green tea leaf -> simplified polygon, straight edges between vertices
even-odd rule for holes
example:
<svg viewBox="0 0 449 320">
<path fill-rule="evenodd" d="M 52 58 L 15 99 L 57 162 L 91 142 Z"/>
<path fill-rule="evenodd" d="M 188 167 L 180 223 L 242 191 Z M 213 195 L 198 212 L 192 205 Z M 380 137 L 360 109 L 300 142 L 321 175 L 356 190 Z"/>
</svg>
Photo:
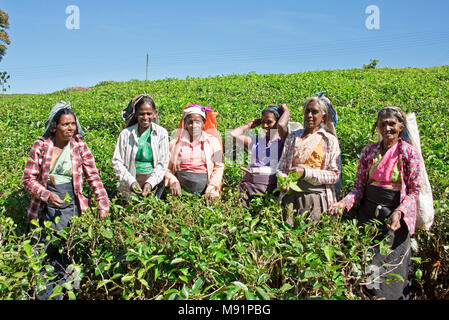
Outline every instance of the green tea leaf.
<svg viewBox="0 0 449 320">
<path fill-rule="evenodd" d="M 203 285 L 205 281 L 206 280 L 202 277 L 197 279 L 192 287 L 192 290 L 193 294 L 199 294 Z"/>
<path fill-rule="evenodd" d="M 186 261 L 182 258 L 176 258 L 174 259 L 169 263 L 173 264 L 177 264 L 181 262 Z"/>
<path fill-rule="evenodd" d="M 135 278 L 134 275 L 125 275 L 127 276 L 123 276 L 121 279 L 122 283 L 126 283 L 131 281 Z"/>
<path fill-rule="evenodd" d="M 64 197 L 64 202 L 68 204 L 71 203 L 72 199 L 68 192 L 67 191 Z"/>
<path fill-rule="evenodd" d="M 323 249 L 327 260 L 329 261 L 327 262 L 332 262 L 334 249 L 333 248 L 329 246 L 325 246 Z"/>
<path fill-rule="evenodd" d="M 24 243 L 24 245 L 23 246 L 25 251 L 27 255 L 28 256 L 30 257 L 32 253 L 32 247 L 30 243 Z"/>
<path fill-rule="evenodd" d="M 260 287 L 256 287 L 255 289 L 260 296 L 265 300 L 269 300 L 271 299 L 270 297 L 264 289 Z"/>
<path fill-rule="evenodd" d="M 244 284 L 238 281 L 233 281 L 232 284 L 245 291 L 249 290 L 248 289 L 248 287 Z"/>
<path fill-rule="evenodd" d="M 113 239 L 113 231 L 111 229 L 107 228 L 103 230 L 102 229 L 101 235 L 102 233 L 102 236 L 108 239 Z"/>
</svg>

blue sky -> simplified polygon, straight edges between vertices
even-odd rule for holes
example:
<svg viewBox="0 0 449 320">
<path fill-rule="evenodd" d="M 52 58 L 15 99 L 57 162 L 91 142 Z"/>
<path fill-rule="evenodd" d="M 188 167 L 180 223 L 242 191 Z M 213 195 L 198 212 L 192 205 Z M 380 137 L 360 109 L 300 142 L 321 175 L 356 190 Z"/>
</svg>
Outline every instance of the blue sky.
<svg viewBox="0 0 449 320">
<path fill-rule="evenodd" d="M 93 0 L 0 0 L 0 7 L 10 15 L 10 27 L 7 31 L 12 42 L 0 64 L 0 71 L 6 71 L 11 75 L 9 93 L 46 93 L 76 86 L 88 87 L 107 80 L 124 81 L 135 79 L 145 80 L 146 54 L 150 54 L 149 80 L 171 78 L 200 77 L 253 72 L 260 73 L 291 73 L 316 70 L 360 68 L 374 58 L 379 60 L 379 67 L 424 67 L 449 65 L 449 0 L 412 1 L 394 0 L 346 0 L 342 1 L 320 0 L 311 1 L 287 0 L 267 1 L 263 0 L 217 1 L 190 0 L 144 1 L 139 0 L 117 1 Z M 66 7 L 76 4 L 80 11 L 80 29 L 72 30 L 66 29 Z M 379 7 L 380 30 L 369 30 L 364 24 L 369 15 L 365 11 L 370 4 Z"/>
</svg>

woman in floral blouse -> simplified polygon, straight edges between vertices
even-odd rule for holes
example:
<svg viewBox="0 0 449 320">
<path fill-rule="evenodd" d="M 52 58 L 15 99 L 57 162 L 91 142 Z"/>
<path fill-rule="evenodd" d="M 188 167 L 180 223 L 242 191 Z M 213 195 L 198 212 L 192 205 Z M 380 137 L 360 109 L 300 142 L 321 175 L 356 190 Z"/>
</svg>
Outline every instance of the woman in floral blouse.
<svg viewBox="0 0 449 320">
<path fill-rule="evenodd" d="M 355 203 L 360 202 L 358 213 L 359 223 L 363 225 L 375 221 L 380 222 L 380 234 L 376 241 L 388 237 L 388 241 L 391 251 L 386 256 L 382 256 L 379 245 L 374 246 L 374 257 L 369 268 L 371 275 L 363 291 L 370 298 L 395 299 L 407 299 L 409 294 L 409 284 L 408 277 L 410 270 L 410 236 L 414 234 L 417 212 L 417 201 L 420 190 L 419 176 L 420 168 L 418 151 L 401 137 L 406 133 L 406 116 L 398 107 L 388 106 L 383 108 L 378 112 L 376 122 L 373 127 L 373 133 L 376 128 L 382 138 L 380 142 L 368 145 L 362 150 L 353 190 L 343 199 L 331 207 L 330 212 L 336 213 L 351 209 Z M 393 280 L 392 273 L 400 275 L 404 280 Z"/>
</svg>

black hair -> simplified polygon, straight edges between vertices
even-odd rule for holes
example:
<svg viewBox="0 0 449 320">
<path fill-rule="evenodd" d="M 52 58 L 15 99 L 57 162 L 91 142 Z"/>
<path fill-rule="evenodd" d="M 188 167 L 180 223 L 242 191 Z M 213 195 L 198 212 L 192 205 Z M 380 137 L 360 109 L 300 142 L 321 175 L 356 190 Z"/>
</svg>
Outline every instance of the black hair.
<svg viewBox="0 0 449 320">
<path fill-rule="evenodd" d="M 52 119 L 51 123 L 50 124 L 49 129 L 44 136 L 44 137 L 48 137 L 55 134 L 56 128 L 59 123 L 60 119 L 62 115 L 68 115 L 70 114 L 74 116 L 74 117 L 76 121 L 76 116 L 74 112 L 71 108 L 63 108 L 56 113 Z M 79 134 L 77 125 L 76 128 L 75 134 Z"/>
<path fill-rule="evenodd" d="M 127 127 L 129 127 L 137 123 L 137 119 L 136 117 L 139 110 L 141 106 L 145 103 L 149 104 L 153 109 L 153 111 L 157 112 L 156 105 L 153 99 L 148 95 L 142 95 L 135 103 L 134 108 L 133 106 L 134 111 L 133 112 L 132 119 L 127 123 Z M 131 112 L 130 109 L 134 99 L 129 103 L 127 110 L 128 108 L 127 112 Z M 158 116 L 153 119 L 153 123 L 159 124 Z"/>
<path fill-rule="evenodd" d="M 269 106 L 265 108 L 262 112 L 262 116 L 268 112 L 271 112 L 274 116 L 277 122 L 279 120 L 282 115 L 283 112 L 282 111 L 280 108 L 274 105 L 269 105 Z"/>
<path fill-rule="evenodd" d="M 151 97 L 146 95 L 147 96 L 144 96 L 136 102 L 135 107 L 134 106 L 135 113 L 137 113 L 140 107 L 145 103 L 149 104 L 153 109 L 155 111 L 157 111 L 155 102 L 154 101 Z"/>
</svg>

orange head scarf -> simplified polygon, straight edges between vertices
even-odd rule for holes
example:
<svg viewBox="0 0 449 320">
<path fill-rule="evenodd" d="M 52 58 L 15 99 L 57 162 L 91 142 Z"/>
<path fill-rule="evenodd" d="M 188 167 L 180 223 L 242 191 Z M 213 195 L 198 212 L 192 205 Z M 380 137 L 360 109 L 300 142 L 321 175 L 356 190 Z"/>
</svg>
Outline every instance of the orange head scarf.
<svg viewBox="0 0 449 320">
<path fill-rule="evenodd" d="M 182 116 L 178 126 L 178 128 L 174 138 L 179 138 L 183 129 L 184 118 L 191 114 L 200 114 L 205 120 L 204 128 L 203 130 L 208 133 L 216 137 L 222 143 L 221 137 L 218 131 L 216 117 L 220 114 L 212 110 L 210 106 L 205 107 L 197 104 L 192 104 L 189 102 L 184 108 Z"/>
</svg>

